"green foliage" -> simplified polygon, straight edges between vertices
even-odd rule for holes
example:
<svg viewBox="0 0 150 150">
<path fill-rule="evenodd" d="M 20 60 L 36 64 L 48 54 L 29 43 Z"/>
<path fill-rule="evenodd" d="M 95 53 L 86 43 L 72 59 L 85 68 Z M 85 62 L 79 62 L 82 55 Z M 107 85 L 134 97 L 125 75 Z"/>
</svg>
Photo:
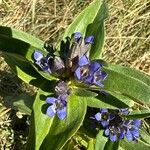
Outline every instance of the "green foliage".
<svg viewBox="0 0 150 150">
<path fill-rule="evenodd" d="M 9 27 L 4 26 L 0 26 L 0 35 L 3 35 L 8 37 L 17 39 L 25 42 L 30 44 L 31 45 L 40 49 L 43 49 L 44 43 L 44 42 L 37 38 L 36 38 L 33 36 L 25 32 Z"/>
<path fill-rule="evenodd" d="M 141 149 L 148 150 L 150 146 L 148 141 L 150 137 L 148 131 L 141 130 L 141 138 L 138 143 L 128 142 L 124 140 L 116 142 L 111 142 L 108 138 L 103 135 L 103 130 L 96 130 L 92 128 L 89 119 L 93 109 L 98 108 L 108 108 L 112 109 L 125 108 L 131 108 L 133 107 L 139 109 L 133 111 L 124 117 L 128 119 L 142 118 L 146 118 L 150 117 L 150 111 L 149 107 L 150 101 L 150 77 L 140 72 L 130 68 L 117 65 L 106 64 L 103 68 L 108 75 L 104 82 L 104 88 L 100 88 L 95 86 L 84 85 L 79 83 L 75 84 L 76 81 L 67 77 L 66 78 L 58 79 L 45 72 L 39 70 L 35 64 L 33 58 L 34 51 L 38 49 L 45 55 L 48 53 L 44 48 L 44 42 L 26 33 L 7 27 L 0 26 L 0 48 L 6 61 L 17 75 L 20 78 L 24 81 L 38 87 L 39 88 L 36 97 L 23 94 L 17 97 L 6 97 L 6 102 L 12 107 L 27 114 L 31 115 L 31 123 L 29 136 L 27 146 L 27 150 L 52 150 L 67 149 L 75 143 L 71 140 L 73 136 L 77 136 L 77 139 L 83 139 L 86 135 L 86 142 L 79 142 L 89 150 L 116 150 Z M 70 37 L 75 32 L 80 32 L 85 36 L 94 35 L 95 39 L 90 51 L 90 59 L 92 60 L 101 58 L 105 33 L 104 28 L 104 21 L 107 16 L 107 6 L 105 1 L 95 0 L 86 9 L 81 12 L 66 30 L 63 37 L 64 41 L 66 37 Z M 45 114 L 48 106 L 45 101 L 47 96 L 54 96 L 55 86 L 58 80 L 65 80 L 68 84 L 70 89 L 68 98 L 67 99 L 67 117 L 63 120 L 59 120 L 57 116 L 49 117 Z M 88 107 L 91 112 L 86 111 Z M 77 133 L 81 134 L 79 137 Z"/>
<path fill-rule="evenodd" d="M 51 118 L 46 115 L 45 114 L 46 110 L 44 104 L 45 104 L 44 97 L 50 95 L 50 93 L 44 93 L 43 91 L 39 91 L 35 100 L 34 107 L 33 105 L 32 124 L 30 130 L 30 132 L 28 144 L 27 149 L 30 150 L 34 150 L 33 149 L 37 150 L 40 148 L 41 150 L 43 149 L 47 150 L 56 149 L 56 150 L 62 148 L 64 145 L 73 135 L 79 128 L 83 121 L 86 111 L 86 102 L 78 97 L 72 95 L 69 97 L 68 110 L 67 109 L 68 116 L 65 120 L 61 121 L 56 116 L 53 118 Z M 49 144 L 49 141 L 51 141 L 51 144 Z"/>
<path fill-rule="evenodd" d="M 21 112 L 26 114 L 31 115 L 33 103 L 35 98 L 36 97 L 25 94 L 21 94 L 18 96 L 9 96 L 5 97 L 5 102 L 8 106 Z"/>
<path fill-rule="evenodd" d="M 89 24 L 93 23 L 94 19 L 96 16 L 102 4 L 103 3 L 99 0 L 94 0 L 91 4 L 80 13 L 69 26 L 65 31 L 63 38 L 65 39 L 67 36 L 71 37 L 72 33 L 77 32 L 81 32 L 84 36 L 86 33 L 86 31 Z"/>
<path fill-rule="evenodd" d="M 146 103 L 149 104 L 150 102 L 150 86 L 144 81 L 150 80 L 150 78 L 146 76 L 142 75 L 141 74 L 141 78 L 138 78 L 139 74 L 137 73 L 132 73 L 135 71 L 128 69 L 130 68 L 126 69 L 125 67 L 125 72 L 123 68 L 124 67 L 119 68 L 119 66 L 114 67 L 109 66 L 111 67 L 104 67 L 104 70 L 108 73 L 108 77 L 107 80 L 104 81 L 105 86 L 104 90 L 105 89 L 109 91 L 112 91 L 123 94 L 124 95 L 132 99 L 136 102 L 138 103 L 139 102 L 146 104 Z M 136 74 L 136 76 L 133 75 Z M 121 70 L 123 71 L 120 71 Z"/>
</svg>

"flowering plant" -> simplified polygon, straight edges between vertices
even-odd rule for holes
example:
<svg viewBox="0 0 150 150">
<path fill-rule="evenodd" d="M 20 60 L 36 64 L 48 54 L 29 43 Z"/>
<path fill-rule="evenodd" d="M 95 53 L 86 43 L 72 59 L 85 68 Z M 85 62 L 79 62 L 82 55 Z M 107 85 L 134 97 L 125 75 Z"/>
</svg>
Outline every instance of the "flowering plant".
<svg viewBox="0 0 150 150">
<path fill-rule="evenodd" d="M 143 148 L 148 150 L 150 148 L 148 128 L 148 126 L 144 119 L 150 117 L 150 77 L 140 72 L 130 68 L 112 64 L 107 64 L 102 58 L 102 53 L 105 33 L 104 30 L 104 21 L 107 16 L 107 7 L 106 3 L 99 0 L 94 0 L 86 9 L 82 11 L 66 30 L 61 41 L 54 46 L 51 46 L 36 38 L 21 31 L 7 27 L 0 26 L 0 48 L 6 61 L 17 75 L 20 78 L 25 82 L 36 86 L 38 90 L 35 98 L 28 95 L 19 96 L 24 100 L 24 108 L 28 108 L 22 110 L 31 116 L 31 123 L 27 146 L 27 150 L 47 150 L 70 149 L 75 149 L 75 146 L 91 150 L 108 149 L 139 149 Z M 28 103 L 31 104 L 29 108 Z"/>
</svg>

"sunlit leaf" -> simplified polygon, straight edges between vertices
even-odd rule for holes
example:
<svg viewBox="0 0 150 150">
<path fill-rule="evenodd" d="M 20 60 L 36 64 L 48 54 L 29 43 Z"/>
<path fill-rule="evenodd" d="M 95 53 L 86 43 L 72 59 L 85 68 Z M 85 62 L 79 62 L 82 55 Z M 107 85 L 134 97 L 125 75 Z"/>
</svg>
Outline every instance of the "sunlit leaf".
<svg viewBox="0 0 150 150">
<path fill-rule="evenodd" d="M 4 26 L 0 26 L 0 34 L 2 35 L 6 35 L 4 36 L 10 37 L 21 40 L 25 42 L 30 44 L 31 45 L 40 49 L 43 49 L 44 43 L 43 41 L 37 38 L 36 38 L 33 36 L 25 32 L 9 27 Z"/>
<path fill-rule="evenodd" d="M 42 150 L 56 150 L 62 148 L 65 144 L 73 135 L 79 128 L 81 125 L 85 115 L 86 111 L 86 103 L 85 101 L 76 96 L 69 96 L 68 103 L 68 114 L 66 119 L 64 120 L 59 120 L 57 116 L 51 118 L 46 115 L 45 116 L 45 111 L 46 105 L 44 105 L 45 103 L 46 96 L 47 96 L 51 93 L 44 93 L 40 90 L 36 98 L 33 108 L 32 121 L 30 131 L 29 139 L 27 149 L 30 150 L 38 150 L 39 148 Z"/>
<path fill-rule="evenodd" d="M 109 91 L 116 92 L 124 95 L 130 98 L 136 102 L 149 103 L 150 103 L 150 87 L 146 82 L 145 84 L 145 80 L 149 80 L 149 77 L 143 75 L 140 76 L 137 72 L 138 75 L 134 75 L 136 74 L 135 72 L 134 74 L 132 70 L 131 73 L 129 67 L 128 70 L 125 68 L 126 71 L 121 71 L 117 68 L 119 68 L 119 66 L 114 67 L 108 66 L 109 67 L 104 67 L 104 69 L 108 74 L 108 76 L 104 82 L 104 89 L 108 90 Z M 123 68 L 122 66 L 122 70 L 124 70 Z M 141 77 L 139 78 L 138 78 L 139 76 Z M 145 79 L 142 79 L 143 78 Z"/>
</svg>

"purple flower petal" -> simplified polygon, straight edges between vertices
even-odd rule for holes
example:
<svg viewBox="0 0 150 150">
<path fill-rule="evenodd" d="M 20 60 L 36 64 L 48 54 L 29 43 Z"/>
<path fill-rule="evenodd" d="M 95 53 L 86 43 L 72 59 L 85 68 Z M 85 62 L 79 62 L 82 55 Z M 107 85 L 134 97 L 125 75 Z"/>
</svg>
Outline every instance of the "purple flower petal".
<svg viewBox="0 0 150 150">
<path fill-rule="evenodd" d="M 95 80 L 92 82 L 96 85 L 100 87 L 104 87 L 104 84 L 101 83 L 101 81 L 97 81 Z"/>
<path fill-rule="evenodd" d="M 129 112 L 128 108 L 121 108 L 123 109 L 119 109 L 119 112 L 124 115 L 130 114 L 129 113 Z"/>
<path fill-rule="evenodd" d="M 101 113 L 107 113 L 108 111 L 108 109 L 102 108 L 104 109 L 100 109 Z"/>
<path fill-rule="evenodd" d="M 83 80 L 88 83 L 92 83 L 93 79 L 93 76 L 88 76 Z"/>
<path fill-rule="evenodd" d="M 92 44 L 94 40 L 94 36 L 89 36 L 85 38 L 85 43 L 88 44 Z"/>
<path fill-rule="evenodd" d="M 61 120 L 65 119 L 67 115 L 67 110 L 65 106 L 63 109 L 58 109 L 57 111 L 57 115 L 60 120 Z"/>
<path fill-rule="evenodd" d="M 53 97 L 47 97 L 46 99 L 46 103 L 53 104 L 55 103 L 57 99 Z"/>
<path fill-rule="evenodd" d="M 84 66 L 90 63 L 89 62 L 89 61 L 86 55 L 83 55 L 79 60 L 79 66 Z"/>
<path fill-rule="evenodd" d="M 107 127 L 109 124 L 109 122 L 104 120 L 105 121 L 101 121 L 101 123 L 103 127 Z"/>
<path fill-rule="evenodd" d="M 117 135 L 115 134 L 110 134 L 109 137 L 112 142 L 118 141 L 117 140 Z"/>
<path fill-rule="evenodd" d="M 65 101 L 66 103 L 68 95 L 68 94 L 65 93 L 60 95 L 59 94 L 58 99 L 60 99 L 61 101 Z"/>
<path fill-rule="evenodd" d="M 99 78 L 101 80 L 105 80 L 108 75 L 105 71 L 100 71 Z"/>
<path fill-rule="evenodd" d="M 138 138 L 140 135 L 139 130 L 135 129 L 136 130 L 132 130 L 131 132 L 134 137 Z"/>
<path fill-rule="evenodd" d="M 95 119 L 98 121 L 102 120 L 101 119 L 101 113 L 97 113 L 95 116 Z"/>
<path fill-rule="evenodd" d="M 141 120 L 137 119 L 134 120 L 134 124 L 136 127 L 140 127 L 141 125 Z"/>
<path fill-rule="evenodd" d="M 53 117 L 55 115 L 56 111 L 56 106 L 54 105 L 52 105 L 48 107 L 46 114 L 51 117 Z"/>
<path fill-rule="evenodd" d="M 132 141 L 133 139 L 132 133 L 128 130 L 126 133 L 126 138 L 129 140 L 127 141 Z"/>
<path fill-rule="evenodd" d="M 109 116 L 109 120 L 113 120 L 115 117 L 115 115 L 114 114 L 110 114 Z"/>
<path fill-rule="evenodd" d="M 76 32 L 74 35 L 74 38 L 78 40 L 79 39 L 83 36 L 82 35 L 80 32 Z"/>
<path fill-rule="evenodd" d="M 75 76 L 76 76 L 79 81 L 81 77 L 81 71 L 80 67 L 78 67 L 75 72 Z"/>
<path fill-rule="evenodd" d="M 90 65 L 90 72 L 94 73 L 96 71 L 101 68 L 101 65 L 97 62 L 92 62 Z"/>
<path fill-rule="evenodd" d="M 40 51 L 35 50 L 34 54 L 33 55 L 33 56 L 36 61 L 40 61 L 44 56 L 43 55 Z"/>
<path fill-rule="evenodd" d="M 119 139 L 123 139 L 125 136 L 125 130 L 121 131 Z"/>
<path fill-rule="evenodd" d="M 107 137 L 109 134 L 110 133 L 108 127 L 104 132 Z"/>
</svg>

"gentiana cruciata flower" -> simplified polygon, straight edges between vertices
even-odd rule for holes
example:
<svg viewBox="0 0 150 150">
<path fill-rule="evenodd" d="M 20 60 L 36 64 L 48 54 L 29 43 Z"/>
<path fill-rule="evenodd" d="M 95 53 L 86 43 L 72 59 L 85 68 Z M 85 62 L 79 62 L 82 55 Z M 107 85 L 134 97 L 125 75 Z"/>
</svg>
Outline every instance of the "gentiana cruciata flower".
<svg viewBox="0 0 150 150">
<path fill-rule="evenodd" d="M 50 104 L 50 105 L 47 110 L 46 114 L 51 117 L 53 117 L 56 113 L 58 117 L 61 120 L 65 119 L 67 115 L 67 98 L 69 94 L 69 90 L 67 85 L 64 81 L 60 81 L 56 87 L 55 88 L 56 93 L 56 97 L 47 97 L 46 102 L 46 103 Z"/>
<path fill-rule="evenodd" d="M 127 115 L 129 113 L 128 109 L 124 108 L 126 109 L 120 109 L 116 112 L 114 112 L 108 109 L 100 109 L 100 111 L 93 116 L 95 117 L 90 117 L 101 124 L 100 125 L 104 128 L 104 132 L 105 136 L 109 137 L 109 139 L 113 142 L 126 138 L 127 138 L 128 141 L 133 141 L 137 140 L 140 136 L 140 132 L 139 130 L 141 126 L 141 120 L 137 119 L 130 120 L 126 120 L 121 117 L 121 115 Z"/>
<path fill-rule="evenodd" d="M 89 60 L 89 55 L 88 46 L 93 43 L 94 39 L 94 36 L 89 36 L 84 39 L 84 42 L 81 33 L 77 32 L 76 32 L 74 36 L 75 40 L 77 43 L 76 48 L 77 46 L 80 50 L 83 49 L 84 49 L 84 53 L 82 53 L 79 55 L 78 56 L 78 63 L 76 65 L 75 74 L 75 78 L 80 81 L 88 84 L 95 85 L 101 87 L 103 87 L 102 81 L 104 81 L 107 76 L 107 73 L 104 71 L 102 71 L 102 64 L 101 64 L 97 61 L 94 60 L 92 61 Z"/>
</svg>

